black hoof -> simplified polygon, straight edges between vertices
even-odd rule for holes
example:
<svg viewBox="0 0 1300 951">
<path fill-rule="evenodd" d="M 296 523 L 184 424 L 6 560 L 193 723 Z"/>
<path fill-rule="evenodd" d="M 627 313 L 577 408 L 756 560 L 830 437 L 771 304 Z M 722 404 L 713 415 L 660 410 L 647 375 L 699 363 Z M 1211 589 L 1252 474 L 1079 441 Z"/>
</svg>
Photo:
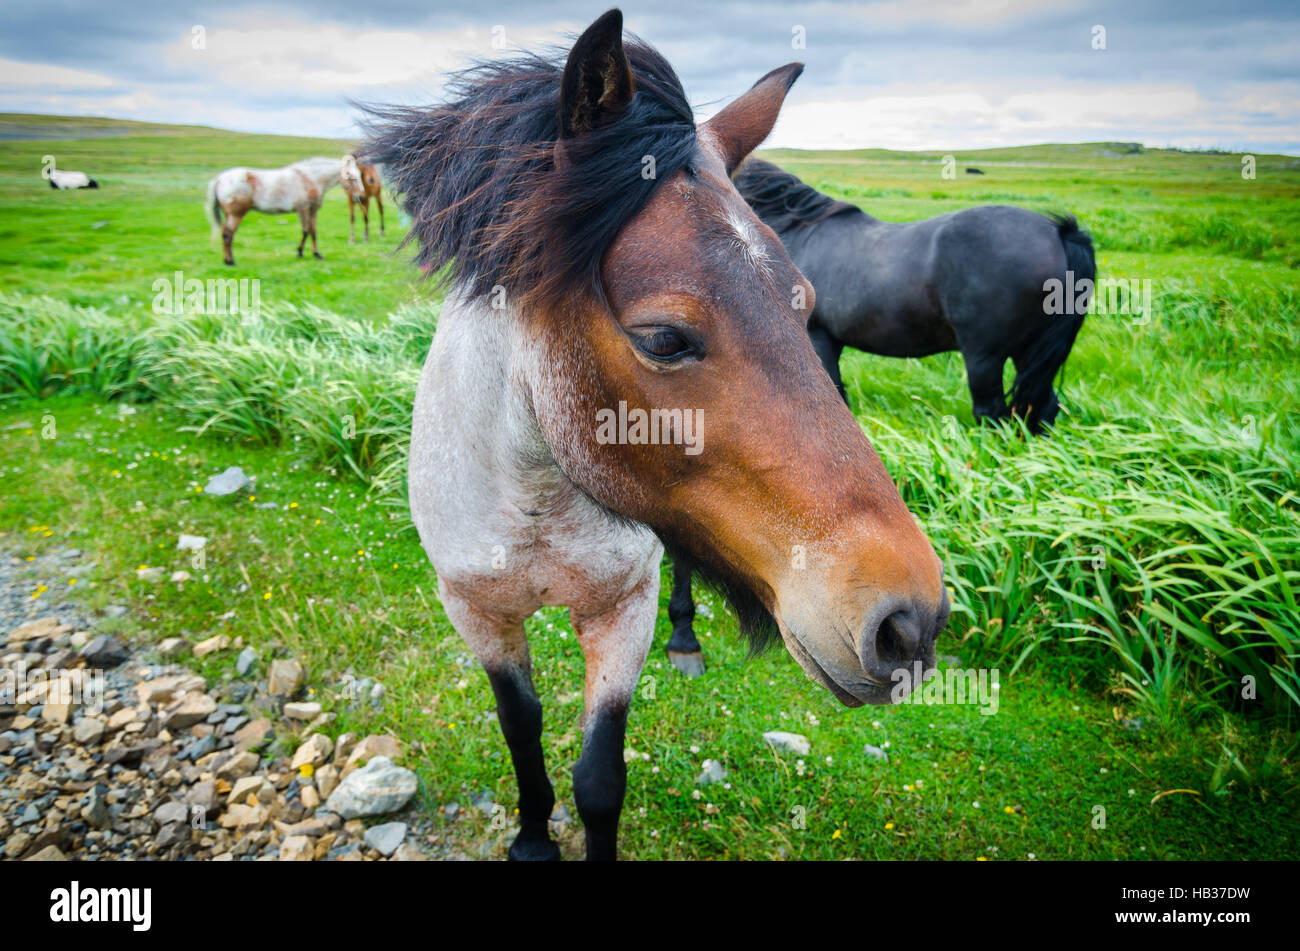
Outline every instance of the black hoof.
<svg viewBox="0 0 1300 951">
<path fill-rule="evenodd" d="M 315 258 L 319 260 L 323 260 L 323 256 L 318 252 L 313 252 L 314 259 Z"/>
<path fill-rule="evenodd" d="M 508 850 L 508 861 L 561 861 L 561 855 L 558 845 L 549 839 L 530 839 L 526 840 L 521 837 L 517 837 Z"/>
<path fill-rule="evenodd" d="M 685 676 L 691 678 L 703 675 L 706 671 L 701 651 L 687 652 L 680 652 L 668 650 L 668 656 L 673 667 Z"/>
</svg>

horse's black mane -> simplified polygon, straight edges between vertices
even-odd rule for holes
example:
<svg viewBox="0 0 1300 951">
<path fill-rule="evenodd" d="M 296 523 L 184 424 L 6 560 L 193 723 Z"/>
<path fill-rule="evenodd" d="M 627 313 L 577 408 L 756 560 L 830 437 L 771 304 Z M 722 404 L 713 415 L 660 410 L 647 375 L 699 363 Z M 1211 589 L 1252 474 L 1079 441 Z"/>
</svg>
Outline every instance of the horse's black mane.
<svg viewBox="0 0 1300 951">
<path fill-rule="evenodd" d="M 792 174 L 769 162 L 750 157 L 732 178 L 736 188 L 764 223 L 779 235 L 820 222 L 835 215 L 850 212 L 862 213 L 856 206 L 832 198 L 814 189 Z"/>
<path fill-rule="evenodd" d="M 361 151 L 368 162 L 384 165 L 388 182 L 414 221 L 405 241 L 419 240 L 418 262 L 431 273 L 438 273 L 462 285 L 471 295 L 485 295 L 500 284 L 513 304 L 526 300 L 553 304 L 576 290 L 601 296 L 600 261 L 622 226 L 642 209 L 659 183 L 692 163 L 697 151 L 694 116 L 676 73 L 662 56 L 639 40 L 629 39 L 623 46 L 635 77 L 635 97 L 623 113 L 607 124 L 564 142 L 564 159 L 557 168 L 554 151 L 560 134 L 559 95 L 566 51 L 480 63 L 452 77 L 450 101 L 427 108 L 367 106 L 367 141 Z M 647 156 L 654 157 L 653 175 L 644 174 Z"/>
</svg>

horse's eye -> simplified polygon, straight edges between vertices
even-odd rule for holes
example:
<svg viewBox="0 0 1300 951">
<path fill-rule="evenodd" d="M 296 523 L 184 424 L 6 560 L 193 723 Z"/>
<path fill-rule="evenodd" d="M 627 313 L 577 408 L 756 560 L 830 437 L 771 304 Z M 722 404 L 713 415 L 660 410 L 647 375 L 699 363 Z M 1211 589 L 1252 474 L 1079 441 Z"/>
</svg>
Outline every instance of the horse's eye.
<svg viewBox="0 0 1300 951">
<path fill-rule="evenodd" d="M 686 354 L 691 349 L 689 343 L 683 335 L 673 329 L 660 329 L 640 338 L 637 342 L 640 349 L 650 357 L 660 360 L 671 360 Z"/>
</svg>

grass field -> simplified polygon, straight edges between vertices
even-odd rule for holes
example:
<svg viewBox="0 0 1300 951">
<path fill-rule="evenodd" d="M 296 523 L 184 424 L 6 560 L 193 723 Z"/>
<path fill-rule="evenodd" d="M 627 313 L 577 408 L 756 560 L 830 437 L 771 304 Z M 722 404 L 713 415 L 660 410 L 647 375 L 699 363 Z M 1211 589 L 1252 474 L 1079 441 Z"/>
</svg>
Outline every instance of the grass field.
<svg viewBox="0 0 1300 951">
<path fill-rule="evenodd" d="M 843 710 L 781 651 L 747 661 L 725 607 L 697 591 L 712 617 L 698 620 L 710 672 L 686 682 L 664 662 L 665 616 L 630 719 L 622 854 L 638 858 L 1289 858 L 1300 843 L 1297 745 L 1300 554 L 1300 443 L 1295 366 L 1300 296 L 1300 158 L 1258 155 L 1255 180 L 1242 179 L 1239 155 L 1140 151 L 1108 143 L 958 153 L 956 179 L 943 178 L 941 153 L 767 153 L 806 180 L 883 218 L 905 220 L 988 202 L 1075 213 L 1096 238 L 1101 275 L 1152 282 L 1151 315 L 1089 317 L 1066 371 L 1062 418 L 1051 440 L 973 427 L 959 355 L 904 362 L 849 353 L 843 368 L 853 407 L 945 563 L 956 609 L 939 651 L 1002 672 L 998 715 L 968 705 Z M 122 633 L 138 639 L 239 633 L 263 653 L 301 657 L 320 698 L 341 715 L 330 731 L 390 730 L 408 741 L 425 811 L 486 791 L 513 805 L 513 780 L 486 679 L 445 619 L 404 507 L 402 464 L 412 387 L 437 319 L 438 301 L 395 248 L 402 229 L 390 203 L 388 236 L 348 247 L 346 204 L 336 189 L 319 216 L 322 262 L 297 260 L 295 219 L 249 216 L 236 239 L 237 269 L 223 268 L 200 209 L 205 180 L 228 164 L 279 165 L 308 154 L 341 155 L 343 143 L 47 117 L 0 116 L 0 461 L 7 479 L 0 510 L 0 543 L 24 558 L 53 545 L 76 545 L 96 566 L 75 585 L 92 606 L 128 600 L 137 605 Z M 547 718 L 546 759 L 560 799 L 572 809 L 570 770 L 579 750 L 582 664 L 565 612 L 545 610 L 529 622 Z M 183 277 L 260 279 L 259 321 L 157 312 L 154 281 Z M 190 566 L 174 548 L 180 530 L 209 537 L 209 561 L 199 582 L 154 588 L 135 580 L 139 565 Z M 473 854 L 502 856 L 510 835 L 474 810 L 446 831 Z M 210 500 L 194 489 L 229 463 L 258 477 L 252 499 Z M 99 179 L 99 191 L 53 192 L 39 176 L 43 155 Z M 346 670 L 387 685 L 380 708 L 349 705 L 340 679 Z M 806 734 L 813 751 L 801 761 L 772 754 L 759 737 L 772 728 Z M 723 762 L 728 785 L 695 786 L 705 758 Z M 202 663 L 209 677 L 233 675 L 233 657 L 217 653 Z M 569 858 L 582 854 L 577 829 L 562 844 Z M 866 743 L 888 749 L 888 763 L 864 755 Z M 1254 678 L 1258 699 L 1242 699 L 1241 678 Z"/>
</svg>

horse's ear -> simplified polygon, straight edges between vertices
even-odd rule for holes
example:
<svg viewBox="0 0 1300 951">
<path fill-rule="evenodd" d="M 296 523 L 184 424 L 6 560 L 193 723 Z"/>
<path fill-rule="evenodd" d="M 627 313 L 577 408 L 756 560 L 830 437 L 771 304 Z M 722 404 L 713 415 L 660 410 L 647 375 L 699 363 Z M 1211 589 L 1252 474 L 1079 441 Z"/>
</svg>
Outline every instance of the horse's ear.
<svg viewBox="0 0 1300 951">
<path fill-rule="evenodd" d="M 740 164 L 771 132 L 787 93 L 804 68 L 803 63 L 792 63 L 769 72 L 747 92 L 735 100 L 704 124 L 704 128 L 710 131 L 722 151 L 727 173 L 731 174 Z"/>
<path fill-rule="evenodd" d="M 631 101 L 635 90 L 633 74 L 622 44 L 622 12 L 613 8 L 595 21 L 579 38 L 570 52 L 562 78 L 559 107 L 562 138 L 572 138 L 596 129 L 618 117 Z"/>
</svg>

